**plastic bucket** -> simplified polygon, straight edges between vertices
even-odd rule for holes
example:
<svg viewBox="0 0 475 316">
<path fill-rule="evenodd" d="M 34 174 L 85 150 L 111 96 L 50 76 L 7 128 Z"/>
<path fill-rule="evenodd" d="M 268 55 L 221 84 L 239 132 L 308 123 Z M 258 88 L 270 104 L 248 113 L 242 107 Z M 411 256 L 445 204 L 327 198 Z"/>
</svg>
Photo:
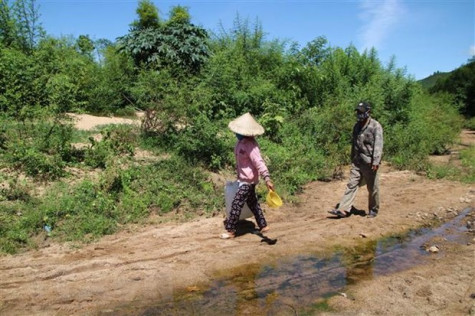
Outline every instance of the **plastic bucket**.
<svg viewBox="0 0 475 316">
<path fill-rule="evenodd" d="M 267 193 L 266 201 L 269 207 L 273 208 L 277 208 L 281 206 L 282 206 L 283 203 L 279 195 L 275 192 L 271 190 Z"/>
</svg>

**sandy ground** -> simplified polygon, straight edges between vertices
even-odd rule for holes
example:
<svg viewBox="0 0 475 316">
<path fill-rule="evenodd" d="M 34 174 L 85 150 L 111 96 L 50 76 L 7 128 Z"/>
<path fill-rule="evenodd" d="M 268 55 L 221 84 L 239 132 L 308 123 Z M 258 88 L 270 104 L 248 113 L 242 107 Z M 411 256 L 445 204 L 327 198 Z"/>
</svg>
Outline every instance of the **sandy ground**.
<svg viewBox="0 0 475 316">
<path fill-rule="evenodd" d="M 172 299 L 175 291 L 209 281 L 221 272 L 250 263 L 271 262 L 282 256 L 308 253 L 327 252 L 337 246 L 354 247 L 365 241 L 376 239 L 430 223 L 436 218 L 448 220 L 464 209 L 475 206 L 475 186 L 442 180 L 430 180 L 408 171 L 396 171 L 383 164 L 381 172 L 381 211 L 379 216 L 372 219 L 356 215 L 341 219 L 332 218 L 327 212 L 339 200 L 347 181 L 315 182 L 306 186 L 299 203 L 287 204 L 278 209 L 264 208 L 271 230 L 265 235 L 278 241 L 273 246 L 262 242 L 260 237 L 245 230 L 234 240 L 219 240 L 223 217 L 201 218 L 185 223 L 168 223 L 151 226 L 131 228 L 115 235 L 107 236 L 95 243 L 81 247 L 51 243 L 46 247 L 17 255 L 0 257 L 0 315 L 94 315 L 113 310 L 118 306 L 130 304 L 145 306 L 154 302 Z M 440 251 L 431 263 L 393 274 L 357 283 L 349 288 L 347 296 L 335 296 L 328 301 L 334 312 L 325 314 L 346 315 L 475 315 L 475 241 L 472 235 L 469 243 L 455 246 L 442 240 L 438 244 Z M 358 209 L 367 210 L 367 191 L 362 187 L 354 204 Z M 473 142 L 474 133 L 467 133 L 466 141 Z M 469 217 L 473 221 L 475 215 L 473 209 Z"/>
<path fill-rule="evenodd" d="M 92 130 L 97 127 L 102 125 L 113 124 L 129 124 L 140 125 L 140 120 L 138 119 L 125 118 L 111 117 L 102 117 L 85 114 L 76 114 L 72 113 L 68 115 L 72 118 L 76 128 L 79 130 Z M 138 112 L 137 117 L 139 118 L 143 116 L 143 112 Z"/>
</svg>

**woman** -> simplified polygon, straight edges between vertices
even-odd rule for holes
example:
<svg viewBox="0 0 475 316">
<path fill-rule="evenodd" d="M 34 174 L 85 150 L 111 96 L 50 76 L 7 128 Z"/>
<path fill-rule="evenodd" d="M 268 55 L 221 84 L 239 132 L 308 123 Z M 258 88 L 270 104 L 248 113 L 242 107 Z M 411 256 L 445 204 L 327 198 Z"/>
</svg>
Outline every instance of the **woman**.
<svg viewBox="0 0 475 316">
<path fill-rule="evenodd" d="M 237 225 L 244 202 L 248 205 L 255 218 L 261 232 L 265 232 L 269 230 L 268 226 L 261 208 L 258 201 L 255 189 L 259 181 L 259 174 L 265 180 L 268 190 L 274 190 L 273 184 L 270 178 L 270 174 L 264 161 L 261 156 L 258 144 L 254 137 L 264 133 L 264 128 L 254 119 L 249 112 L 239 117 L 229 123 L 228 127 L 235 133 L 238 140 L 235 146 L 234 150 L 237 166 L 237 177 L 239 184 L 239 188 L 233 200 L 229 217 L 225 221 L 225 226 L 226 232 L 220 235 L 221 238 L 226 239 L 235 237 Z"/>
</svg>

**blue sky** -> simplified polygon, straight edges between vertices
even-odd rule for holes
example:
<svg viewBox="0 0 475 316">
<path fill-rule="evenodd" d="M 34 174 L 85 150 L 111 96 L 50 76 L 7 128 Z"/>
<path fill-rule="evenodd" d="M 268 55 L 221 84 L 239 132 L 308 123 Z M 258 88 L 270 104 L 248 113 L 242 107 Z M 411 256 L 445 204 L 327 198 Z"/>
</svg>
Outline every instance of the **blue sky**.
<svg viewBox="0 0 475 316">
<path fill-rule="evenodd" d="M 159 10 L 161 19 L 167 20 L 170 7 L 177 5 L 188 7 L 192 22 L 212 32 L 218 32 L 221 24 L 226 31 L 231 28 L 238 13 L 242 19 L 248 19 L 251 25 L 257 18 L 261 24 L 268 40 L 277 39 L 295 41 L 302 47 L 318 36 L 325 36 L 331 46 L 345 48 L 352 44 L 361 52 L 367 48 L 375 47 L 381 62 L 386 65 L 394 55 L 397 68 L 406 68 L 408 74 L 418 80 L 426 77 L 437 71 L 451 71 L 465 63 L 470 57 L 475 55 L 475 0 L 297 0 L 293 1 L 271 0 L 207 0 L 163 1 L 153 1 Z M 94 40 L 105 38 L 113 41 L 118 37 L 128 33 L 130 23 L 137 18 L 136 11 L 138 1 L 132 0 L 36 0 L 41 15 L 40 21 L 48 34 L 56 37 L 88 35 Z"/>
</svg>

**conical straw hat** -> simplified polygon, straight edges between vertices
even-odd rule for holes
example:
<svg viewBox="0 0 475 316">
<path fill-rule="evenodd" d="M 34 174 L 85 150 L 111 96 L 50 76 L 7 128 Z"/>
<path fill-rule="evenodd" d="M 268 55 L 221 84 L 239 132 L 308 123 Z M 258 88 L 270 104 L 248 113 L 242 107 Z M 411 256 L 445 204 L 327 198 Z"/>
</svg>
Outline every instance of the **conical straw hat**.
<svg viewBox="0 0 475 316">
<path fill-rule="evenodd" d="M 250 113 L 247 113 L 235 119 L 228 124 L 229 129 L 235 133 L 245 136 L 255 136 L 260 135 L 264 133 L 264 128 L 254 119 Z"/>
</svg>

